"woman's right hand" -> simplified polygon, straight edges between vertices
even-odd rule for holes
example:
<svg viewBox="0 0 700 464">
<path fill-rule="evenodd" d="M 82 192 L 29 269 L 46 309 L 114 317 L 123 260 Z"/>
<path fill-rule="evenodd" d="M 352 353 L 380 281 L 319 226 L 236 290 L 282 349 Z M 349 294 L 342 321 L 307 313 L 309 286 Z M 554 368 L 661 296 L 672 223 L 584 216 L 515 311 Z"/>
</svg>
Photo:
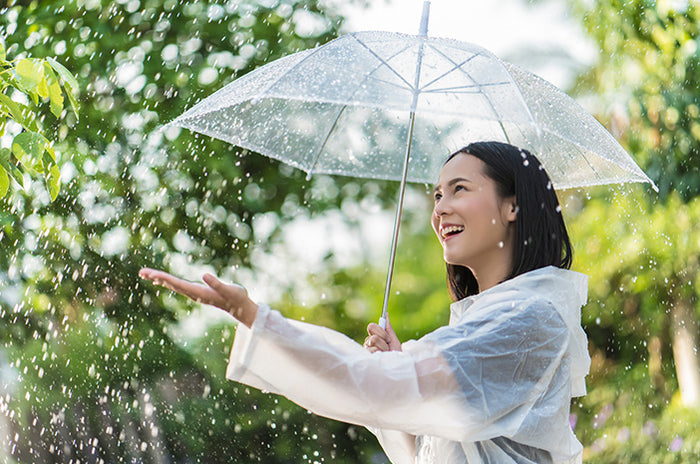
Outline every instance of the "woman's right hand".
<svg viewBox="0 0 700 464">
<path fill-rule="evenodd" d="M 140 277 L 188 297 L 197 302 L 215 306 L 229 313 L 246 326 L 250 328 L 254 322 L 257 312 L 257 305 L 249 298 L 246 290 L 241 286 L 234 284 L 227 284 L 210 274 L 205 274 L 203 278 L 204 284 L 190 282 L 179 278 L 164 271 L 147 268 L 142 268 L 139 273 Z"/>
<path fill-rule="evenodd" d="M 368 335 L 365 340 L 363 346 L 369 351 L 373 353 L 380 351 L 401 351 L 401 344 L 392 327 L 388 317 L 387 319 L 386 329 L 384 329 L 376 323 L 370 323 L 367 328 Z"/>
</svg>

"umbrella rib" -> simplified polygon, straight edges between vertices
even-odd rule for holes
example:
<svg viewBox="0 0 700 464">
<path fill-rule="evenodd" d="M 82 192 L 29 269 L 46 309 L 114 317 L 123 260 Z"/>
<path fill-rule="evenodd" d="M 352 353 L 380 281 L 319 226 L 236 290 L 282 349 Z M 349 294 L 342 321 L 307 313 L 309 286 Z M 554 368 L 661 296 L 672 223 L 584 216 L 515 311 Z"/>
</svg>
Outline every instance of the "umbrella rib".
<svg viewBox="0 0 700 464">
<path fill-rule="evenodd" d="M 521 98 L 524 107 L 536 131 L 538 138 L 541 138 L 540 132 L 541 130 L 537 123 L 518 86 L 514 81 L 510 73 L 506 70 L 506 75 L 510 78 L 510 82 L 515 86 Z M 491 109 L 497 120 L 505 137 L 507 142 L 510 143 L 510 139 L 501 118 L 493 104 L 486 94 L 483 94 L 480 89 L 486 86 L 486 84 L 477 84 L 479 89 L 479 93 L 481 93 Z M 471 80 L 474 81 L 469 74 L 464 71 L 461 67 L 457 66 L 457 63 L 438 49 L 434 48 L 435 51 L 448 61 L 455 65 L 455 69 L 458 69 Z M 495 59 L 502 64 L 501 60 L 494 56 Z M 476 53 L 474 57 L 481 55 L 481 53 Z"/>
<path fill-rule="evenodd" d="M 321 146 L 317 152 L 307 172 L 307 179 L 311 177 L 313 171 L 318 162 L 329 139 L 331 134 L 334 130 L 342 114 L 349 105 L 342 105 L 336 116 L 325 137 Z M 353 95 L 357 94 L 358 89 L 362 88 L 363 83 L 367 81 L 371 78 L 389 85 L 398 87 L 398 88 L 402 89 L 402 87 L 396 84 L 391 82 L 373 78 L 372 73 L 381 67 L 381 63 L 376 66 L 372 72 L 368 73 L 360 84 L 355 89 L 352 94 Z M 392 58 L 400 53 L 400 51 L 391 56 Z"/>
<path fill-rule="evenodd" d="M 256 98 L 261 98 L 268 95 L 268 91 L 279 82 L 279 81 L 293 70 L 299 66 L 308 59 L 320 51 L 324 47 L 318 47 L 309 53 L 283 73 L 272 82 L 270 84 L 265 90 L 261 92 L 259 97 Z"/>
<path fill-rule="evenodd" d="M 379 82 L 389 86 L 394 87 L 401 90 L 406 90 L 405 86 L 398 85 L 397 83 L 393 82 L 387 80 L 374 77 L 373 74 L 376 70 L 380 68 L 385 61 L 378 58 L 380 62 L 372 71 L 367 74 L 363 82 L 366 82 L 371 79 L 376 82 Z M 389 57 L 388 61 L 392 59 L 403 52 L 407 48 L 401 49 L 403 50 L 398 51 Z M 353 92 L 353 96 L 362 85 L 360 84 L 357 89 Z"/>
<path fill-rule="evenodd" d="M 512 83 L 521 99 L 521 101 L 535 128 L 536 134 L 539 142 L 542 143 L 542 130 L 540 126 L 537 122 L 531 109 L 527 102 L 519 85 L 515 81 L 511 72 L 507 68 L 503 61 L 498 58 L 496 58 L 503 66 L 506 70 L 507 75 Z"/>
<path fill-rule="evenodd" d="M 375 82 L 379 82 L 396 88 L 402 90 L 407 90 L 405 87 L 393 82 L 382 79 L 377 78 L 370 76 L 364 80 L 368 80 L 371 77 Z"/>
<path fill-rule="evenodd" d="M 403 81 L 410 90 L 415 90 L 413 85 L 411 84 L 397 71 L 385 60 L 376 54 L 370 47 L 360 40 L 352 33 L 352 37 L 372 55 L 383 64 L 394 74 L 402 81 Z M 402 51 L 392 55 L 392 58 L 410 47 L 406 46 Z"/>
<path fill-rule="evenodd" d="M 590 152 L 592 151 L 582 145 L 578 141 L 563 137 L 563 136 L 551 131 L 546 131 L 554 137 L 558 138 L 572 144 L 585 152 Z M 590 169 L 593 174 L 599 179 L 603 179 L 599 172 L 595 168 L 590 161 L 586 155 L 582 155 L 582 157 Z M 565 152 L 568 157 L 573 161 L 576 161 L 576 156 L 570 153 Z M 626 171 L 634 174 L 634 172 L 627 168 L 618 164 L 614 163 L 622 169 Z M 602 157 L 605 161 L 613 163 L 608 159 Z"/>
<path fill-rule="evenodd" d="M 447 71 L 441 75 L 429 82 L 422 86 L 419 90 L 421 92 L 428 87 L 439 80 L 440 80 L 446 76 L 462 66 L 475 58 L 479 54 L 475 54 L 470 57 L 459 64 L 454 63 L 452 60 L 448 60 L 453 64 L 453 68 Z M 435 50 L 439 53 L 444 57 L 444 54 L 440 53 L 436 47 L 429 45 L 431 49 Z"/>
<path fill-rule="evenodd" d="M 444 53 L 439 49 L 434 47 L 430 47 L 438 54 L 453 65 L 452 71 L 458 70 L 478 86 L 483 85 L 476 82 L 471 76 L 471 75 L 461 68 L 461 65 L 456 63 L 456 62 Z M 470 60 L 482 55 L 481 53 L 476 53 L 469 58 Z"/>
<path fill-rule="evenodd" d="M 330 137 L 331 134 L 335 128 L 342 114 L 347 107 L 347 105 L 343 105 L 338 112 L 331 126 L 327 132 L 325 137 L 321 146 L 315 155 L 314 159 L 309 168 L 307 172 L 307 180 L 311 178 L 312 172 L 316 166 Z"/>
<path fill-rule="evenodd" d="M 496 83 L 476 84 L 469 86 L 465 86 L 447 87 L 428 90 L 423 91 L 420 93 L 439 93 L 450 92 L 457 93 L 456 90 L 464 90 L 463 94 L 464 93 L 479 93 L 480 89 L 486 87 L 499 86 L 511 84 L 508 82 L 494 82 Z M 467 92 L 467 90 L 474 90 L 477 92 Z"/>
</svg>

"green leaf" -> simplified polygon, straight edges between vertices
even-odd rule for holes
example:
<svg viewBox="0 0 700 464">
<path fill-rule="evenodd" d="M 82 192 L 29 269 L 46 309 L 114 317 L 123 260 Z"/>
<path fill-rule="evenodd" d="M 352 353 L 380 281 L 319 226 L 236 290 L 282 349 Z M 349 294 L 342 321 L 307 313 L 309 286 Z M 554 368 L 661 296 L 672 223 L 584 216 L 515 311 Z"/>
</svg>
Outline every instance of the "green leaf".
<svg viewBox="0 0 700 464">
<path fill-rule="evenodd" d="M 4 41 L 0 40 L 0 61 L 6 61 L 6 51 Z"/>
<path fill-rule="evenodd" d="M 48 83 L 48 95 L 50 99 L 50 106 L 52 114 L 58 118 L 63 110 L 64 106 L 64 100 L 57 76 L 51 67 L 48 62 L 44 62 L 44 70 L 46 78 L 46 82 Z"/>
<path fill-rule="evenodd" d="M 46 153 L 45 158 L 48 154 L 51 163 L 55 163 L 56 161 L 56 156 L 54 147 L 47 140 L 47 144 L 45 148 L 46 149 Z"/>
<path fill-rule="evenodd" d="M 61 172 L 56 163 L 56 153 L 51 145 L 47 145 L 41 160 L 44 170 L 44 180 L 51 196 L 51 201 L 55 200 L 58 195 L 58 193 L 61 189 Z"/>
<path fill-rule="evenodd" d="M 6 72 L 0 72 L 0 88 L 3 90 L 9 86 L 13 86 L 13 83 L 11 79 L 7 74 Z M 3 65 L 2 61 L 1 63 L 0 61 L 0 66 Z"/>
<path fill-rule="evenodd" d="M 39 163 L 46 148 L 48 141 L 40 134 L 36 132 L 26 131 L 16 135 L 12 143 L 12 151 L 16 158 L 28 169 L 35 169 L 35 165 Z"/>
<path fill-rule="evenodd" d="M 15 74 L 20 85 L 32 98 L 35 104 L 38 104 L 38 96 L 37 91 L 39 85 L 44 78 L 44 74 L 43 67 L 40 60 L 27 58 L 19 60 L 15 67 Z"/>
<path fill-rule="evenodd" d="M 50 173 L 53 167 L 57 165 L 55 158 L 55 153 L 54 149 L 50 144 L 45 147 L 46 150 L 42 155 L 40 166 L 41 168 L 40 172 L 45 173 L 47 177 Z"/>
<path fill-rule="evenodd" d="M 56 199 L 60 190 L 61 181 L 60 180 L 60 171 L 57 165 L 55 163 L 51 165 L 45 178 L 46 185 L 49 191 L 50 195 L 52 201 Z"/>
<path fill-rule="evenodd" d="M 0 165 L 20 186 L 24 187 L 24 177 L 22 173 L 11 161 L 11 151 L 7 148 L 2 148 L 0 151 Z"/>
<path fill-rule="evenodd" d="M 44 76 L 37 86 L 37 94 L 42 98 L 47 98 L 49 95 L 49 88 L 47 80 L 45 76 Z"/>
<path fill-rule="evenodd" d="M 0 167 L 0 197 L 4 197 L 7 193 L 9 189 L 10 182 L 8 174 L 6 170 L 1 166 Z"/>
<path fill-rule="evenodd" d="M 34 118 L 34 114 L 26 105 L 13 101 L 10 97 L 0 92 L 0 110 L 8 115 L 27 130 L 37 132 L 39 129 L 38 124 Z"/>
<path fill-rule="evenodd" d="M 68 69 L 54 59 L 48 56 L 47 60 L 53 68 L 64 81 L 69 90 L 73 91 L 77 91 L 79 88 L 78 82 Z"/>
<path fill-rule="evenodd" d="M 78 82 L 68 69 L 51 57 L 48 57 L 47 60 L 51 66 L 58 74 L 63 81 L 65 90 L 74 113 L 77 119 L 79 120 L 79 106 L 74 94 L 78 92 L 79 88 Z"/>
<path fill-rule="evenodd" d="M 78 109 L 79 111 L 79 105 L 72 92 L 68 91 L 67 90 L 66 95 L 67 95 L 72 108 L 73 112 L 76 117 L 77 121 L 79 121 L 79 119 L 80 121 Z"/>
<path fill-rule="evenodd" d="M 52 114 L 58 118 L 63 110 L 64 104 L 64 100 L 62 94 L 61 88 L 57 82 L 50 84 L 48 89 L 48 93 L 50 100 L 50 107 Z"/>
<path fill-rule="evenodd" d="M 2 111 L 8 115 L 17 122 L 21 124 L 21 121 L 24 117 L 22 113 L 20 108 L 20 104 L 14 101 L 5 94 L 0 93 L 0 111 Z"/>
</svg>

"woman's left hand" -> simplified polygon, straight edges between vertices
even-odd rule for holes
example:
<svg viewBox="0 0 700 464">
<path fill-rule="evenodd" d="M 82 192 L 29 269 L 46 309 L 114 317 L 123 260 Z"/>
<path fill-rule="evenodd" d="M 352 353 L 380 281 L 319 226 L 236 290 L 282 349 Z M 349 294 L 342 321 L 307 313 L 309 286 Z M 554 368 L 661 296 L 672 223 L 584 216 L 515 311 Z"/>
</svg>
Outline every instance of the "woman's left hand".
<svg viewBox="0 0 700 464">
<path fill-rule="evenodd" d="M 392 327 L 388 317 L 386 329 L 384 329 L 376 323 L 370 323 L 367 328 L 368 334 L 363 345 L 367 350 L 373 353 L 379 351 L 401 351 L 401 344 Z"/>
<path fill-rule="evenodd" d="M 227 284 L 210 274 L 204 274 L 203 279 L 206 285 L 187 281 L 174 276 L 166 272 L 148 268 L 142 268 L 139 273 L 140 277 L 188 297 L 195 301 L 215 306 L 229 313 L 246 326 L 251 327 L 257 314 L 257 304 L 250 299 L 244 287 L 234 284 Z"/>
</svg>

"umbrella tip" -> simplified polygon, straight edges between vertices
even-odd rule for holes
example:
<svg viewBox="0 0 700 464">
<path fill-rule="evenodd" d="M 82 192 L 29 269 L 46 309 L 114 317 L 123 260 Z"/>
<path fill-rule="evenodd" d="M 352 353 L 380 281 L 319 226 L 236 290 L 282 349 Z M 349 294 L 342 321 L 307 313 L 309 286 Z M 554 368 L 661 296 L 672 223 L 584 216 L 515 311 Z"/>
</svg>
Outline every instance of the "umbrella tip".
<svg viewBox="0 0 700 464">
<path fill-rule="evenodd" d="M 430 1 L 426 0 L 423 4 L 423 7 L 419 32 L 419 36 L 427 36 L 428 29 L 429 15 L 430 5 Z"/>
<path fill-rule="evenodd" d="M 656 193 L 658 194 L 659 193 L 659 189 L 657 185 L 655 184 L 653 180 L 649 179 L 649 184 L 650 182 L 651 186 L 655 192 Z"/>
</svg>

